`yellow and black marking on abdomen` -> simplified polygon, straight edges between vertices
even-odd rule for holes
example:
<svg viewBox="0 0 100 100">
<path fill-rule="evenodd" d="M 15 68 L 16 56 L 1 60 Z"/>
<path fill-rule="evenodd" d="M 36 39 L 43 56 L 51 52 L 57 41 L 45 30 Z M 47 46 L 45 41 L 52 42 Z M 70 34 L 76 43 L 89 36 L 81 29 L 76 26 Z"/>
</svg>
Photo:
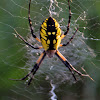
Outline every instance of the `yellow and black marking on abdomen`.
<svg viewBox="0 0 100 100">
<path fill-rule="evenodd" d="M 54 19 L 54 18 L 50 17 L 45 20 L 43 22 L 40 28 L 40 36 L 41 42 L 43 46 L 43 48 L 46 50 L 44 51 L 51 50 L 57 50 L 60 45 L 61 41 L 61 31 L 59 23 Z"/>
</svg>

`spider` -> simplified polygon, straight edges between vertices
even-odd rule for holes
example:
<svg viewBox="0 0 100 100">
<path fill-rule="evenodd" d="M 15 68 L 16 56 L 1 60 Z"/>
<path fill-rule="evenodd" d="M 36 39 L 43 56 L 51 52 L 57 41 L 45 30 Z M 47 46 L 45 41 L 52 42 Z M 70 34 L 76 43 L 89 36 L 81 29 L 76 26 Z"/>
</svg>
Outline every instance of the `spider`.
<svg viewBox="0 0 100 100">
<path fill-rule="evenodd" d="M 20 39 L 27 45 L 33 48 L 34 49 L 39 49 L 44 48 L 44 50 L 41 54 L 36 63 L 30 72 L 24 77 L 20 79 L 13 79 L 16 80 L 24 80 L 30 76 L 31 74 L 31 77 L 29 81 L 28 80 L 28 84 L 29 86 L 31 82 L 34 77 L 34 76 L 39 68 L 40 65 L 46 56 L 47 54 L 49 58 L 50 56 L 50 58 L 53 57 L 54 54 L 60 59 L 69 70 L 70 71 L 72 75 L 75 80 L 76 81 L 77 81 L 76 76 L 75 78 L 74 72 L 78 73 L 81 76 L 87 76 L 91 78 L 92 79 L 88 74 L 83 74 L 79 71 L 74 68 L 69 62 L 58 50 L 59 47 L 67 46 L 72 40 L 77 32 L 78 31 L 78 27 L 72 36 L 67 43 L 63 44 L 61 44 L 61 40 L 68 34 L 70 26 L 71 16 L 70 1 L 71 0 L 68 0 L 69 14 L 68 24 L 67 27 L 66 32 L 63 33 L 65 34 L 61 34 L 61 29 L 59 23 L 52 17 L 51 16 L 44 20 L 42 24 L 41 23 L 40 32 L 40 39 L 36 37 L 36 34 L 35 36 L 34 31 L 32 26 L 32 22 L 30 16 L 30 10 L 31 0 L 29 0 L 28 18 L 29 23 L 30 27 L 31 34 L 33 37 L 34 38 L 39 42 L 41 42 L 42 46 L 38 47 L 34 47 L 33 45 L 29 43 L 20 35 L 18 33 L 15 29 L 15 31 Z"/>
</svg>

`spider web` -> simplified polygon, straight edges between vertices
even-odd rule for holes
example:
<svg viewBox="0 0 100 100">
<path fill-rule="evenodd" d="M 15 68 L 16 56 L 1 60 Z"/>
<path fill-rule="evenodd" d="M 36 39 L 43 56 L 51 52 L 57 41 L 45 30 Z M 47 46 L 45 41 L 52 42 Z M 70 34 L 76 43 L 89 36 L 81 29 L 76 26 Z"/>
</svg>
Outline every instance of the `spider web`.
<svg viewBox="0 0 100 100">
<path fill-rule="evenodd" d="M 36 100 L 49 100 L 47 99 L 56 100 L 65 100 L 67 99 L 74 100 L 79 98 L 84 99 L 88 98 L 88 100 L 99 100 L 100 87 L 98 84 L 100 81 L 100 73 L 99 75 L 100 70 L 99 65 L 100 67 L 100 37 L 99 33 L 100 21 L 99 9 L 100 1 L 98 0 L 74 0 L 70 1 L 72 15 L 70 27 L 70 30 L 68 34 L 62 41 L 62 43 L 66 43 L 74 33 L 76 28 L 79 27 L 79 29 L 73 40 L 69 45 L 65 47 L 59 48 L 59 50 L 68 60 L 75 68 L 83 73 L 87 73 L 96 81 L 97 85 L 88 78 L 86 76 L 84 79 L 75 74 L 79 81 L 76 84 L 70 72 L 59 59 L 55 56 L 51 58 L 46 57 L 41 65 L 34 78 L 32 82 L 31 86 L 27 87 L 27 82 L 29 78 L 25 81 L 19 82 L 8 80 L 12 78 L 15 79 L 19 79 L 26 75 L 31 70 L 39 56 L 42 53 L 43 49 L 39 50 L 35 50 L 25 45 L 16 35 L 14 29 L 16 29 L 18 33 L 24 37 L 27 41 L 31 43 L 35 46 L 42 45 L 31 36 L 28 21 L 28 0 L 3 0 L 0 4 L 0 66 L 0 94 L 1 100 L 33 100 L 33 98 Z M 37 37 L 39 37 L 39 32 L 41 23 L 50 15 L 56 19 L 59 23 L 61 27 L 63 34 L 66 30 L 68 19 L 68 4 L 67 0 L 32 0 L 31 9 L 31 18 L 33 23 L 34 31 Z M 82 70 L 83 67 L 85 71 Z"/>
</svg>

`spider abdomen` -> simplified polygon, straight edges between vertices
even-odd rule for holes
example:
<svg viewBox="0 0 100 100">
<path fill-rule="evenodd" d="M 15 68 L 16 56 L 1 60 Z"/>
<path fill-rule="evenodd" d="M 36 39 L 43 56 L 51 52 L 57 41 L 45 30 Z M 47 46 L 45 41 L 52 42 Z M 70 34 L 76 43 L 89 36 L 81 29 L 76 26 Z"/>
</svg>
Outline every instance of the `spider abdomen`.
<svg viewBox="0 0 100 100">
<path fill-rule="evenodd" d="M 61 31 L 59 23 L 54 19 L 54 18 L 50 17 L 45 20 L 43 22 L 40 28 L 40 37 L 42 45 L 46 52 L 47 51 L 50 50 L 48 51 L 53 50 L 57 50 L 61 42 Z"/>
</svg>

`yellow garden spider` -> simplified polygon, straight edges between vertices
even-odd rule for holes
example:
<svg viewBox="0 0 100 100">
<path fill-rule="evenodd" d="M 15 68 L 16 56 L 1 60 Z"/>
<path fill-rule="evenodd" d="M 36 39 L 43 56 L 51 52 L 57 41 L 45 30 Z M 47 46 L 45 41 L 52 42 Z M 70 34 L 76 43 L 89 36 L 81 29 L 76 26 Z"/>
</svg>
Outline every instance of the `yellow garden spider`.
<svg viewBox="0 0 100 100">
<path fill-rule="evenodd" d="M 59 23 L 52 17 L 51 16 L 42 22 L 44 23 L 41 24 L 40 31 L 40 39 L 36 37 L 36 34 L 35 36 L 34 31 L 32 26 L 32 22 L 30 16 L 30 10 L 31 0 L 29 2 L 28 18 L 31 32 L 31 33 L 33 37 L 34 38 L 38 41 L 41 42 L 42 46 L 40 47 L 35 47 L 31 44 L 29 43 L 20 35 L 18 33 L 15 29 L 15 31 L 20 39 L 24 41 L 25 44 L 33 48 L 34 49 L 39 49 L 44 48 L 44 49 L 43 53 L 42 53 L 34 66 L 30 72 L 31 73 L 29 73 L 24 77 L 20 79 L 17 80 L 25 80 L 28 76 L 32 75 L 29 81 L 28 80 L 28 84 L 29 86 L 35 74 L 39 68 L 39 67 L 41 63 L 47 54 L 49 58 L 50 56 L 50 58 L 53 57 L 54 54 L 62 61 L 72 74 L 75 80 L 77 80 L 73 72 L 75 72 L 82 76 L 87 76 L 91 78 L 92 79 L 88 74 L 83 74 L 75 69 L 68 61 L 58 50 L 59 47 L 66 46 L 71 42 L 75 35 L 78 30 L 78 27 L 76 30 L 73 35 L 66 44 L 61 44 L 61 40 L 68 34 L 70 25 L 71 17 L 70 1 L 71 0 L 68 0 L 69 12 L 69 18 L 66 32 L 65 33 L 61 35 L 61 29 Z"/>
</svg>

